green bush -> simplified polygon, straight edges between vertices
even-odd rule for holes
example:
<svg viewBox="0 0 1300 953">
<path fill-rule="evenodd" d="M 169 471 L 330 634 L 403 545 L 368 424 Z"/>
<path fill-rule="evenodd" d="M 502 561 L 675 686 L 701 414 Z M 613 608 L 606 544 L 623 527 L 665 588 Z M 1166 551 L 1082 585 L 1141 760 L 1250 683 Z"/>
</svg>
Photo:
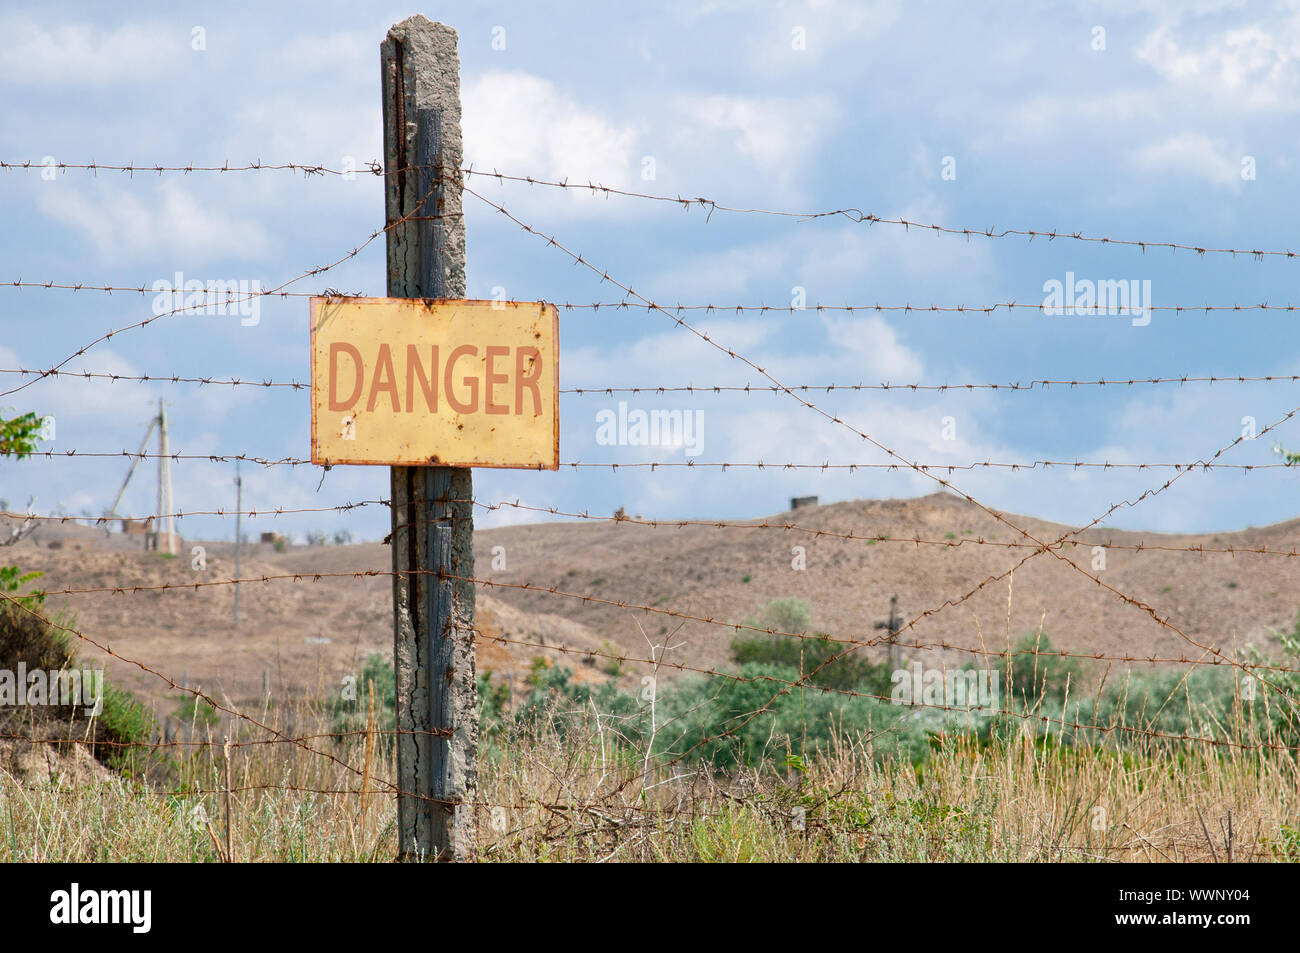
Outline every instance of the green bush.
<svg viewBox="0 0 1300 953">
<path fill-rule="evenodd" d="M 183 725 L 214 726 L 220 722 L 220 716 L 215 708 L 206 701 L 196 696 L 191 695 L 180 704 L 172 716 Z"/>
<path fill-rule="evenodd" d="M 29 412 L 13 418 L 0 419 L 0 456 L 12 456 L 21 459 L 33 453 L 42 427 L 42 420 L 34 413 Z"/>
<path fill-rule="evenodd" d="M 45 593 L 39 589 L 22 593 L 23 587 L 28 583 L 43 576 L 43 572 L 37 571 L 22 573 L 17 565 L 0 566 L 0 591 L 10 595 L 19 604 L 33 611 L 38 611 L 45 601 Z"/>
</svg>

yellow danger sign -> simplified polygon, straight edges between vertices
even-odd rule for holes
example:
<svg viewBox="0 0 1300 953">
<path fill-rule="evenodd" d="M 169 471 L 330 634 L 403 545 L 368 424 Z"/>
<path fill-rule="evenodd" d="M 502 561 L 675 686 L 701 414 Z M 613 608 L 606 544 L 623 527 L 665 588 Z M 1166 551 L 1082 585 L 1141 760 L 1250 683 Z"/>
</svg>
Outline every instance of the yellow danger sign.
<svg viewBox="0 0 1300 953">
<path fill-rule="evenodd" d="M 311 348 L 312 462 L 318 464 L 365 464 L 558 469 L 558 312 L 553 304 L 434 299 L 315 297 L 311 298 Z"/>
</svg>

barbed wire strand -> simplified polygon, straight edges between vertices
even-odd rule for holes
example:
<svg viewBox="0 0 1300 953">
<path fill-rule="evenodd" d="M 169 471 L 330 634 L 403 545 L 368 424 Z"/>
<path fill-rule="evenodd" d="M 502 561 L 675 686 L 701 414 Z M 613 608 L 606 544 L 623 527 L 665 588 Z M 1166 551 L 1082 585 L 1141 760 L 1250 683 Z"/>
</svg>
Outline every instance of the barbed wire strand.
<svg viewBox="0 0 1300 953">
<path fill-rule="evenodd" d="M 966 499 L 1033 542 L 1039 543 L 1042 547 L 1041 551 L 1049 553 L 1136 609 L 1143 611 L 1162 624 L 1168 626 L 1190 644 L 1207 651 L 1212 651 L 1207 647 L 1197 642 L 1166 619 L 1162 620 L 1151 607 L 1107 584 L 1040 540 L 954 486 L 951 482 L 910 465 L 912 469 L 932 479 Z M 661 308 L 661 312 L 705 342 L 747 365 L 802 404 L 834 422 L 857 434 L 901 462 L 911 463 L 894 451 L 862 431 L 785 388 L 783 384 L 765 370 L 744 356 L 715 342 L 710 336 L 689 324 L 679 315 L 674 315 Z M 546 240 L 547 246 L 556 248 L 571 258 L 575 265 L 582 265 L 600 277 L 602 282 L 609 281 L 624 293 L 640 299 L 649 305 L 653 305 L 652 301 L 629 286 L 617 280 L 559 242 L 553 235 L 549 236 L 543 234 L 511 213 L 502 206 L 487 199 L 468 186 L 464 186 L 463 191 L 468 192 L 516 224 L 527 233 Z M 1170 481 L 1166 481 L 1165 488 L 1188 471 L 1181 471 Z M 829 662 L 829 658 L 814 670 L 819 672 Z M 1035 552 L 1025 557 L 1022 563 L 1039 554 Z M 783 693 L 778 693 L 769 704 L 774 703 Z M 732 730 L 739 730 L 746 722 L 741 722 Z M 1266 682 L 1276 691 L 1282 693 L 1278 687 Z"/>
<path fill-rule="evenodd" d="M 933 476 L 931 471 L 948 473 L 986 469 L 1002 469 L 1032 472 L 1054 469 L 1151 470 L 1199 471 L 1228 470 L 1247 472 L 1259 470 L 1294 469 L 1300 466 L 1300 461 L 1251 464 L 1216 463 L 1205 461 L 1173 462 L 1122 462 L 1065 460 L 1001 461 L 986 460 L 963 463 L 924 463 L 908 460 L 892 463 L 853 462 L 849 463 L 776 461 L 697 461 L 688 460 L 669 460 L 619 462 L 605 461 L 560 461 L 559 469 L 659 470 L 664 469 L 743 470 L 854 471 L 862 470 L 913 471 Z M 246 453 L 185 453 L 180 451 L 164 454 L 151 451 L 89 451 L 70 448 L 63 450 L 26 450 L 21 456 L 51 459 L 76 459 L 123 458 L 143 460 L 165 458 L 174 462 L 201 461 L 216 463 L 247 462 L 267 467 L 316 465 L 311 459 L 296 457 L 268 458 Z M 518 469 L 544 469 L 541 464 Z"/>
<path fill-rule="evenodd" d="M 1097 379 L 1038 378 L 1023 382 L 978 382 L 937 384 L 912 382 L 789 384 L 789 389 L 800 392 L 832 393 L 837 391 L 934 392 L 991 390 L 1012 392 L 1049 391 L 1054 388 L 1072 391 L 1082 388 L 1127 387 L 1150 385 L 1300 383 L 1300 375 L 1184 375 L 1162 377 Z M 296 380 L 284 381 L 180 375 L 175 373 L 153 374 L 126 374 L 109 372 L 0 368 L 0 373 L 26 376 L 63 377 L 88 380 L 101 379 L 117 382 L 160 383 L 189 383 L 215 386 L 308 389 L 310 385 Z M 749 395 L 781 393 L 781 389 L 771 385 L 747 384 L 609 385 L 561 388 L 558 393 L 582 396 L 613 396 L 618 394 L 655 395 L 686 393 L 693 395 L 716 395 L 734 393 Z"/>
<path fill-rule="evenodd" d="M 953 548 L 978 546 L 1037 549 L 1035 544 L 1012 540 L 999 540 L 970 535 L 942 539 L 874 532 L 840 531 L 769 519 L 711 519 L 647 518 L 624 515 L 607 516 L 549 506 L 526 504 L 518 500 L 441 499 L 417 502 L 466 502 L 490 512 L 508 508 L 568 519 L 626 524 L 661 529 L 706 528 L 720 530 L 764 529 L 831 539 Z M 382 498 L 317 507 L 268 507 L 237 510 L 233 507 L 210 510 L 178 510 L 169 514 L 86 516 L 0 512 L 0 516 L 60 524 L 79 523 L 101 526 L 116 522 L 139 524 L 166 518 L 180 519 L 203 516 L 229 518 L 238 515 L 251 518 L 334 512 L 341 513 L 373 505 L 390 506 L 390 500 Z M 1094 545 L 1109 550 L 1139 553 L 1154 552 L 1200 555 L 1261 555 L 1291 558 L 1300 557 L 1300 546 L 1285 549 L 1271 548 L 1262 543 L 1218 546 L 1196 543 L 1177 545 L 1146 542 L 1122 543 L 1109 539 L 1081 541 L 1075 545 Z M 454 516 L 429 522 L 455 522 L 459 517 Z"/>
<path fill-rule="evenodd" d="M 0 590 L 0 597 L 19 611 L 35 618 L 47 626 L 89 644 L 111 658 L 135 667 L 167 684 L 168 688 L 188 694 L 219 711 L 247 722 L 259 729 L 281 738 L 290 737 L 277 729 L 260 721 L 252 716 L 223 705 L 200 689 L 178 684 L 170 677 L 140 661 L 117 652 L 109 645 L 92 638 L 76 628 L 66 625 L 29 606 L 21 599 Z M 304 742 L 296 745 L 309 753 L 318 755 L 359 775 L 363 772 L 327 752 L 312 747 Z"/>
<path fill-rule="evenodd" d="M 435 181 L 428 191 L 408 213 L 373 232 L 361 243 L 340 257 L 324 265 L 312 268 L 286 281 L 275 288 L 240 297 L 240 301 L 250 300 L 255 297 L 276 293 L 293 284 L 328 271 L 356 257 L 377 238 L 394 228 L 404 224 L 416 215 L 441 185 L 441 181 Z M 50 370 L 60 370 L 68 363 L 100 343 L 110 340 L 113 336 L 132 330 L 148 326 L 162 318 L 189 310 L 185 307 L 178 307 L 152 316 L 132 324 L 113 329 L 92 340 L 53 365 Z M 41 378 L 34 378 L 19 385 L 0 392 L 0 397 L 9 396 L 30 386 Z"/>
<path fill-rule="evenodd" d="M 1293 259 L 1297 253 L 1290 251 L 1218 247 L 1177 242 L 1113 238 L 1057 229 L 955 227 L 875 214 L 852 207 L 807 211 L 735 206 L 702 196 L 692 197 L 615 188 L 590 180 L 551 179 L 477 170 L 471 166 L 460 169 L 459 175 L 485 177 L 502 184 L 506 182 L 571 191 L 583 191 L 608 198 L 615 196 L 677 205 L 688 212 L 693 206 L 707 210 L 706 223 L 714 212 L 784 218 L 805 222 L 825 218 L 843 218 L 858 224 L 889 225 L 941 235 L 991 239 L 1023 237 L 1029 240 L 1066 241 L 1139 248 L 1144 254 L 1149 249 L 1195 252 L 1199 256 L 1218 254 L 1249 256 L 1257 261 L 1269 257 Z M 0 171 L 26 171 L 52 169 L 60 171 L 118 172 L 126 175 L 176 173 L 226 173 L 284 171 L 303 174 L 307 178 L 326 175 L 341 176 L 364 174 L 382 177 L 422 168 L 416 165 L 387 171 L 378 161 L 371 160 L 359 168 L 334 169 L 321 163 L 264 163 L 259 160 L 232 167 L 228 160 L 221 165 L 165 165 L 157 163 L 102 164 L 95 162 L 71 163 L 59 162 L 45 163 L 32 160 L 0 161 Z"/>
<path fill-rule="evenodd" d="M 854 647 L 878 647 L 892 642 L 886 635 L 865 638 L 824 633 L 794 632 L 750 622 L 738 622 L 667 607 L 564 590 L 556 586 L 520 581 L 455 576 L 438 570 L 401 571 L 367 568 L 348 570 L 308 570 L 279 573 L 269 573 L 222 579 L 204 579 L 181 583 L 121 583 L 112 586 L 68 587 L 41 590 L 44 596 L 69 595 L 101 595 L 124 596 L 144 593 L 191 591 L 240 585 L 267 584 L 279 582 L 316 583 L 334 579 L 359 579 L 415 575 L 424 575 L 469 582 L 488 589 L 507 589 L 558 597 L 591 605 L 664 616 L 678 621 L 698 623 L 735 632 L 744 631 L 800 641 L 836 643 Z M 1285 673 L 1300 673 L 1300 669 L 1264 662 L 1242 662 L 1224 657 L 1207 660 L 1173 656 L 1076 652 L 1054 648 L 1049 651 L 1034 651 L 1036 655 L 1093 661 L 1136 662 L 1147 664 L 1188 664 L 1223 665 L 1238 668 Z M 947 650 L 981 656 L 996 656 L 1001 654 L 941 640 L 901 642 L 895 639 L 893 644 L 922 651 Z M 937 614 L 938 609 L 922 613 L 921 619 Z M 914 622 L 899 629 L 897 635 L 910 630 Z M 968 595 L 949 604 L 954 606 L 966 601 Z M 483 632 L 478 627 L 464 627 L 466 631 Z M 1004 573 L 989 579 L 1006 578 Z"/>
<path fill-rule="evenodd" d="M 623 300 L 599 302 L 548 302 L 563 311 L 593 311 L 666 310 L 674 312 L 698 311 L 713 314 L 804 314 L 810 316 L 826 312 L 977 314 L 989 316 L 999 311 L 1034 311 L 1049 316 L 1106 317 L 1165 312 L 1180 314 L 1232 312 L 1296 313 L 1300 305 L 1238 302 L 1189 304 L 1147 305 L 1140 308 L 1125 306 L 1115 309 L 1098 305 L 1090 307 L 1009 301 L 986 304 L 903 304 L 814 302 L 801 305 L 682 303 L 670 304 Z M 346 298 L 367 296 L 360 293 L 344 293 L 329 289 L 322 291 L 286 291 L 279 289 L 238 290 L 215 286 L 231 283 L 211 281 L 189 291 L 166 282 L 164 287 L 153 287 L 160 282 L 134 285 L 110 284 L 99 280 L 63 281 L 17 279 L 0 280 L 0 288 L 129 294 L 202 297 L 198 303 L 187 306 L 185 310 L 221 305 L 228 306 L 257 297 L 299 298 L 328 297 Z M 535 303 L 493 298 L 484 300 L 503 306 Z"/>
</svg>

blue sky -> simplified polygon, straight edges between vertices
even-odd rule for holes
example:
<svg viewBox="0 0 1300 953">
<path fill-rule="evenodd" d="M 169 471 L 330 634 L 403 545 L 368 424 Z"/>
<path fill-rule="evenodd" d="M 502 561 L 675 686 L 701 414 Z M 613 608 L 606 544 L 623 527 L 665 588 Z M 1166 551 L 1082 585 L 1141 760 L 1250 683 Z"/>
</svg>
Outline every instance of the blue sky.
<svg viewBox="0 0 1300 953">
<path fill-rule="evenodd" d="M 1300 11 L 1295 3 L 1190 3 L 487 4 L 420 11 L 459 30 L 466 159 L 477 168 L 781 209 L 857 208 L 886 217 L 976 229 L 1014 227 L 1213 246 L 1299 251 L 1290 214 L 1300 175 Z M 8 5 L 0 15 L 0 88 L 5 106 L 0 159 L 115 163 L 309 162 L 335 167 L 381 158 L 379 42 L 412 8 L 326 2 L 303 5 L 64 4 L 62 9 Z M 1291 302 L 1300 261 L 1136 249 L 1067 241 L 968 239 L 830 217 L 807 221 L 716 212 L 480 180 L 473 187 L 657 302 L 788 305 L 797 287 L 811 304 L 1039 304 L 1050 279 L 1148 280 L 1155 305 Z M 383 223 L 381 180 L 264 174 L 168 176 L 0 172 L 0 278 L 138 286 L 173 276 L 276 284 L 345 253 Z M 787 384 L 993 382 L 1193 375 L 1300 374 L 1300 333 L 1287 313 L 1157 314 L 1145 328 L 1120 315 L 825 313 L 696 315 L 692 321 Z M 907 458 L 937 464 L 990 460 L 1195 461 L 1300 405 L 1296 383 L 1087 388 L 1012 393 L 856 392 L 815 399 Z M 306 392 L 46 379 L 0 400 L 5 409 L 55 415 L 54 450 L 134 450 L 160 395 L 169 402 L 173 451 L 308 457 L 309 404 Z M 785 509 L 789 496 L 816 493 L 824 500 L 922 495 L 936 485 L 907 471 L 584 471 L 477 471 L 475 496 L 606 514 L 616 509 L 665 518 L 757 516 Z M 174 315 L 96 346 L 67 366 L 74 370 L 308 381 L 306 300 L 263 300 L 255 327 L 230 316 Z M 561 387 L 745 384 L 761 378 L 653 312 L 561 312 Z M 884 463 L 884 454 L 783 395 L 627 397 L 630 406 L 703 412 L 703 462 Z M 580 302 L 617 300 L 618 291 L 466 195 L 469 296 Z M 151 297 L 0 287 L 0 368 L 51 366 L 106 330 L 149 317 Z M 1111 518 L 1115 527 L 1211 532 L 1294 517 L 1297 474 L 1274 471 L 1191 473 L 1166 493 Z M 1165 471 L 975 471 L 952 480 L 988 505 L 1077 524 L 1167 478 Z M 14 507 L 102 513 L 127 469 L 124 460 L 29 460 L 0 466 L 0 494 Z M 387 495 L 387 468 L 244 468 L 247 506 L 326 506 Z M 617 398 L 568 395 L 561 402 L 561 460 L 586 462 L 683 461 L 683 448 L 598 446 L 596 416 Z M 233 466 L 189 461 L 173 467 L 175 504 L 186 511 L 233 505 Z M 382 240 L 345 265 L 294 288 L 384 294 Z M 370 539 L 387 532 L 384 508 L 260 521 L 252 528 L 342 530 Z M 152 464 L 142 467 L 121 511 L 153 512 Z M 1272 433 L 1234 448 L 1224 462 L 1275 463 Z M 189 537 L 231 537 L 230 520 L 190 517 L 181 526 Z M 1300 419 L 1278 429 L 1275 440 L 1300 447 Z M 537 518 L 508 512 L 481 516 L 480 526 Z"/>
</svg>

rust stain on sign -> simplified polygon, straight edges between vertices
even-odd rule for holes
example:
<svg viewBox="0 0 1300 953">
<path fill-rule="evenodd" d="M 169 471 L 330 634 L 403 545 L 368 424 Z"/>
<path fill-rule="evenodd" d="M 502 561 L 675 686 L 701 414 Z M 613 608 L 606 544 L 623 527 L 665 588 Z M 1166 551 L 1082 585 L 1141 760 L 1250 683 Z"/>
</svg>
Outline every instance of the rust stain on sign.
<svg viewBox="0 0 1300 953">
<path fill-rule="evenodd" d="M 313 297 L 311 301 L 311 354 L 312 462 L 318 464 L 365 464 L 558 469 L 558 310 L 550 304 L 440 299 Z"/>
</svg>

